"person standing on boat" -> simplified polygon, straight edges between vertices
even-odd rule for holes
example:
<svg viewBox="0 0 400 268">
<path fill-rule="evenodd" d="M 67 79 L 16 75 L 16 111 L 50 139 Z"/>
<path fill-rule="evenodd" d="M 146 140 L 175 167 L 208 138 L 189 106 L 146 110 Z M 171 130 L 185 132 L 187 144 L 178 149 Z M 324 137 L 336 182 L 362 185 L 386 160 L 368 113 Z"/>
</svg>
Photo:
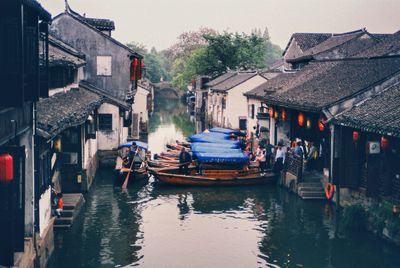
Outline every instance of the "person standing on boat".
<svg viewBox="0 0 400 268">
<path fill-rule="evenodd" d="M 184 147 L 182 147 L 181 152 L 179 155 L 179 161 L 180 165 L 179 169 L 181 173 L 188 174 L 188 167 L 192 160 L 192 159 L 191 155 L 187 152 L 186 151 Z"/>
<path fill-rule="evenodd" d="M 136 142 L 132 142 L 132 144 L 130 150 L 128 154 L 128 159 L 130 166 L 132 163 L 133 160 L 134 162 L 134 168 L 139 168 L 144 160 L 145 160 L 145 152 L 142 150 L 137 146 Z"/>
</svg>

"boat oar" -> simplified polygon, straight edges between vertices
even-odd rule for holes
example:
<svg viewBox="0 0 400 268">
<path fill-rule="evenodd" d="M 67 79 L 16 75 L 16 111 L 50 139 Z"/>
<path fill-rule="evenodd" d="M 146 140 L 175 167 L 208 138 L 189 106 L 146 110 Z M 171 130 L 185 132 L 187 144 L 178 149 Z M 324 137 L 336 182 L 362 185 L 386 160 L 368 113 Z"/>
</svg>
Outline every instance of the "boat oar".
<svg viewBox="0 0 400 268">
<path fill-rule="evenodd" d="M 131 173 L 134 162 L 134 159 L 137 153 L 137 151 L 135 151 L 135 155 L 133 156 L 130 168 L 126 177 L 122 186 L 122 189 L 126 189 L 128 184 L 130 173 Z"/>
</svg>

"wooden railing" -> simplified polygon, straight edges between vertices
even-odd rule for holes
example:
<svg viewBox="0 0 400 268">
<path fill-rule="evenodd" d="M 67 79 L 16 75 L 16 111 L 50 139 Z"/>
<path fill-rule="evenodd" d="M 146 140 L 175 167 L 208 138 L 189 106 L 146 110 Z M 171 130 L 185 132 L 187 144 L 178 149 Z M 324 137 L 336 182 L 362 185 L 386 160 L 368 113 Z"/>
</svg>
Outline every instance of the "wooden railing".
<svg viewBox="0 0 400 268">
<path fill-rule="evenodd" d="M 300 182 L 302 181 L 303 169 L 303 161 L 302 157 L 297 156 L 292 153 L 287 153 L 286 158 L 285 171 L 288 172 L 297 177 L 297 181 Z"/>
</svg>

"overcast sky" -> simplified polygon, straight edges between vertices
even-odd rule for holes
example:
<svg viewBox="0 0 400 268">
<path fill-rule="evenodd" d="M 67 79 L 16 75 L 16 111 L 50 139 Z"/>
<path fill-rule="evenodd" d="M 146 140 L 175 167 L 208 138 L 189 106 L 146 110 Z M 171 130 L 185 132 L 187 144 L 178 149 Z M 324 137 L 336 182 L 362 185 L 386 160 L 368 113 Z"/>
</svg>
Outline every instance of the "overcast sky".
<svg viewBox="0 0 400 268">
<path fill-rule="evenodd" d="M 113 34 L 115 38 L 124 43 L 133 41 L 144 44 L 148 48 L 154 47 L 158 50 L 164 49 L 175 43 L 179 34 L 185 31 L 194 31 L 203 26 L 213 28 L 220 31 L 226 30 L 250 33 L 251 29 L 268 27 L 272 41 L 284 48 L 292 32 L 345 32 L 366 27 L 369 32 L 392 33 L 400 29 L 400 0 L 140 0 L 69 0 L 70 7 L 81 14 L 86 13 L 87 17 L 107 18 L 115 21 L 116 29 Z M 54 17 L 64 10 L 64 0 L 38 0 Z"/>
</svg>

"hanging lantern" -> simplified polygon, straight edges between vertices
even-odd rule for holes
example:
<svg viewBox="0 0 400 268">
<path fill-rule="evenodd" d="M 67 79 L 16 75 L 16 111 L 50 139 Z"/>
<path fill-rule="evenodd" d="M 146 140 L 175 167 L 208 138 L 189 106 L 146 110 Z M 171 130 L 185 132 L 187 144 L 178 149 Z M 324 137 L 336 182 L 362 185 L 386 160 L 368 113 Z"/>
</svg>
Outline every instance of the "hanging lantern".
<svg viewBox="0 0 400 268">
<path fill-rule="evenodd" d="M 9 182 L 13 180 L 13 159 L 11 155 L 7 153 L 0 155 L 0 182 L 8 183 Z"/>
<path fill-rule="evenodd" d="M 138 58 L 134 58 L 131 63 L 130 70 L 130 79 L 131 81 L 135 81 L 138 80 L 137 73 L 138 75 L 139 64 L 139 60 Z"/>
<path fill-rule="evenodd" d="M 143 78 L 143 74 L 145 69 L 146 69 L 145 64 L 143 59 L 141 59 L 140 62 L 140 67 L 138 75 L 138 78 L 141 79 Z"/>
<path fill-rule="evenodd" d="M 353 131 L 352 135 L 353 139 L 353 141 L 358 141 L 359 139 L 360 134 L 359 133 L 358 131 Z"/>
<path fill-rule="evenodd" d="M 274 118 L 277 120 L 279 118 L 279 114 L 278 111 L 275 111 L 274 114 Z"/>
<path fill-rule="evenodd" d="M 269 109 L 269 117 L 272 118 L 273 118 L 274 114 L 274 110 L 272 106 L 270 106 Z"/>
<path fill-rule="evenodd" d="M 54 148 L 55 152 L 61 152 L 61 138 L 58 138 L 54 140 Z"/>
<path fill-rule="evenodd" d="M 382 149 L 387 149 L 389 145 L 389 141 L 386 137 L 382 136 L 381 139 L 381 141 L 380 141 Z"/>
<path fill-rule="evenodd" d="M 287 114 L 285 110 L 283 109 L 281 113 L 281 117 L 282 121 L 286 121 L 287 117 Z"/>
<path fill-rule="evenodd" d="M 321 117 L 320 119 L 319 117 L 318 123 L 318 127 L 321 132 L 323 132 L 325 129 L 325 120 Z"/>
<path fill-rule="evenodd" d="M 307 129 L 310 129 L 312 127 L 312 123 L 310 118 L 308 117 L 306 121 L 306 125 Z"/>
<path fill-rule="evenodd" d="M 298 123 L 300 127 L 301 125 L 301 128 L 304 124 L 305 119 L 303 113 L 299 113 L 298 118 Z"/>
</svg>

